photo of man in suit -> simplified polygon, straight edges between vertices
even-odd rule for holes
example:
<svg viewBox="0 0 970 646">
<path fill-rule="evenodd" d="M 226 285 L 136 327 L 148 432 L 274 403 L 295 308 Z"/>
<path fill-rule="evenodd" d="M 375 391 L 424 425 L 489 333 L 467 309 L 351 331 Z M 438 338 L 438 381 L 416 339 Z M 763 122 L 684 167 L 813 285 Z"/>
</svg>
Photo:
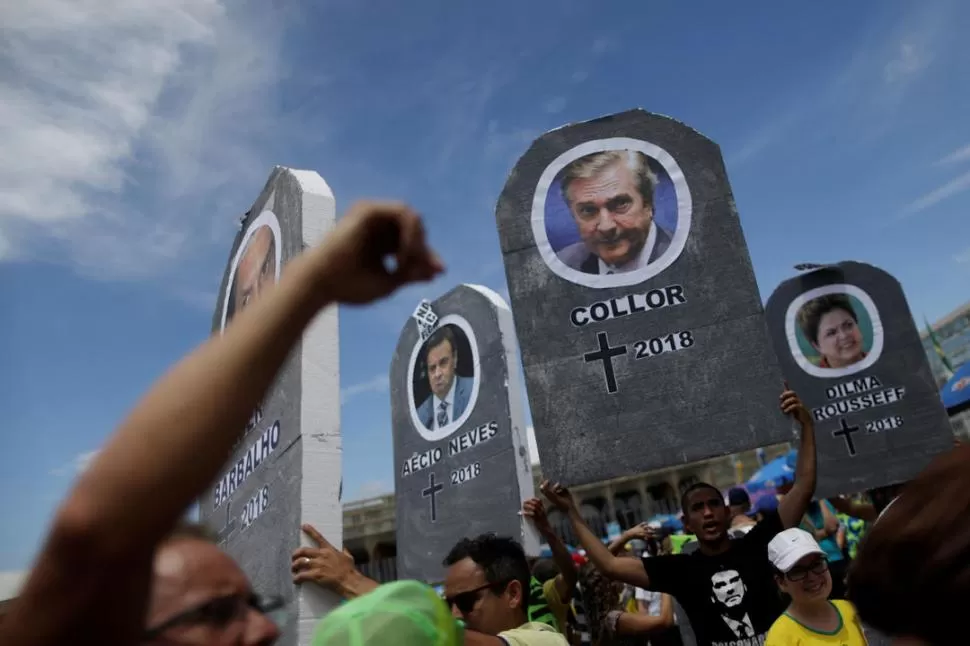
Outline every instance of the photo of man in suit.
<svg viewBox="0 0 970 646">
<path fill-rule="evenodd" d="M 461 417 L 467 408 L 473 389 L 473 378 L 457 376 L 458 354 L 455 334 L 451 326 L 442 326 L 430 336 L 423 349 L 431 393 L 417 408 L 418 417 L 427 429 L 436 430 L 446 427 Z"/>
<path fill-rule="evenodd" d="M 588 274 L 605 275 L 635 272 L 658 260 L 670 247 L 673 235 L 656 224 L 654 217 L 654 192 L 658 181 L 644 153 L 633 150 L 608 150 L 580 157 L 567 165 L 559 174 L 562 195 L 577 227 L 581 240 L 557 251 L 558 258 L 570 268 Z"/>
</svg>

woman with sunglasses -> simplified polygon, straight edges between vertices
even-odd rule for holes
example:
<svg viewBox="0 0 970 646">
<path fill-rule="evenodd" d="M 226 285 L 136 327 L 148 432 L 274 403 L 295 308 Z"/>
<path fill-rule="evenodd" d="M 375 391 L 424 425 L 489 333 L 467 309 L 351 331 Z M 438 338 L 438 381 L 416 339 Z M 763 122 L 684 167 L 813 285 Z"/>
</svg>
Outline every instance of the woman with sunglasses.
<svg viewBox="0 0 970 646">
<path fill-rule="evenodd" d="M 780 592 L 789 597 L 791 601 L 787 609 L 775 622 L 767 633 L 765 646 L 802 646 L 814 644 L 840 646 L 865 646 L 867 641 L 859 619 L 851 603 L 841 600 L 828 600 L 832 589 L 832 581 L 825 552 L 808 532 L 798 528 L 791 528 L 778 533 L 768 544 L 768 557 L 776 572 L 775 576 Z"/>
</svg>

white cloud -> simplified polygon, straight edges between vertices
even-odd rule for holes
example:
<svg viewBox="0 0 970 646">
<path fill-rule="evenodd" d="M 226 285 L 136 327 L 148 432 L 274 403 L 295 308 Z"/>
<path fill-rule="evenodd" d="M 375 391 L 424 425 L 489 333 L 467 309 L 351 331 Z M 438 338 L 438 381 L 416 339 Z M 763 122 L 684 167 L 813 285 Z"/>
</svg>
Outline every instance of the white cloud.
<svg viewBox="0 0 970 646">
<path fill-rule="evenodd" d="M 552 114 L 556 114 L 562 112 L 565 108 L 568 100 L 562 96 L 557 96 L 547 101 L 544 105 L 545 112 Z"/>
<path fill-rule="evenodd" d="M 888 84 L 896 84 L 907 80 L 917 75 L 927 67 L 932 59 L 932 55 L 923 44 L 911 42 L 904 42 L 899 44 L 898 49 L 895 56 L 885 64 L 883 71 L 884 80 Z"/>
<path fill-rule="evenodd" d="M 948 25 L 949 14 L 941 5 L 926 3 L 915 7 L 896 24 L 877 29 L 861 38 L 844 64 L 819 83 L 798 82 L 768 117 L 753 127 L 750 135 L 736 145 L 727 147 L 727 161 L 731 167 L 754 158 L 792 138 L 811 131 L 818 138 L 825 128 L 852 128 L 860 138 L 885 136 L 891 132 L 894 121 L 903 102 L 914 94 L 913 89 L 936 58 L 941 58 L 945 40 L 942 36 Z"/>
<path fill-rule="evenodd" d="M 958 253 L 953 256 L 953 260 L 957 263 L 962 264 L 966 264 L 970 263 L 970 247 L 969 247 Z"/>
<path fill-rule="evenodd" d="M 7 261 L 14 258 L 14 247 L 10 239 L 5 235 L 4 231 L 0 228 L 0 262 Z"/>
<path fill-rule="evenodd" d="M 49 473 L 56 476 L 69 476 L 78 475 L 85 472 L 99 452 L 97 450 L 80 453 L 76 456 L 67 464 L 52 470 Z"/>
<path fill-rule="evenodd" d="M 0 23 L 3 27 L 0 61 L 6 72 L 0 79 L 0 133 L 5 153 L 0 160 L 0 229 L 17 234 L 18 246 L 47 242 L 63 247 L 71 261 L 91 273 L 129 278 L 151 275 L 169 266 L 187 250 L 199 230 L 209 239 L 212 229 L 198 213 L 177 208 L 177 200 L 251 177 L 256 165 L 261 175 L 269 169 L 262 163 L 256 164 L 252 133 L 265 126 L 259 92 L 274 81 L 276 39 L 271 22 L 262 22 L 259 38 L 227 0 L 33 0 L 0 4 Z"/>
<path fill-rule="evenodd" d="M 345 403 L 356 396 L 367 393 L 376 392 L 376 393 L 387 392 L 389 385 L 389 380 L 386 374 L 376 376 L 369 380 L 348 386 L 341 389 L 341 403 Z"/>
<path fill-rule="evenodd" d="M 970 144 L 965 146 L 954 151 L 936 162 L 937 165 L 946 165 L 970 161 Z"/>
<path fill-rule="evenodd" d="M 966 172 L 920 197 L 909 204 L 902 210 L 901 215 L 906 216 L 914 215 L 927 209 L 943 201 L 970 189 L 970 172 Z"/>
</svg>

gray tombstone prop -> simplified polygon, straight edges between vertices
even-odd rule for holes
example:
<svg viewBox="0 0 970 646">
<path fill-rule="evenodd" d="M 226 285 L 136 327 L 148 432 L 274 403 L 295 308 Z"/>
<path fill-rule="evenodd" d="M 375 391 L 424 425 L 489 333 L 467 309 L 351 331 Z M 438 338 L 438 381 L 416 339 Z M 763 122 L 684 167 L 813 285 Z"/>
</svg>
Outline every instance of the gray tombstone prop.
<svg viewBox="0 0 970 646">
<path fill-rule="evenodd" d="M 436 583 L 443 581 L 443 559 L 458 540 L 491 531 L 521 541 L 528 554 L 538 555 L 538 538 L 530 524 L 519 514 L 523 501 L 534 495 L 520 384 L 514 365 L 516 344 L 510 310 L 498 294 L 480 285 L 460 285 L 433 302 L 422 301 L 403 329 L 390 368 L 392 422 L 394 442 L 398 577 Z M 449 410 L 441 421 L 430 381 L 438 383 Z M 450 353 L 449 347 L 457 347 L 457 361 Z"/>
<path fill-rule="evenodd" d="M 335 596 L 315 586 L 294 587 L 290 570 L 292 551 L 309 543 L 299 529 L 302 523 L 312 523 L 338 550 L 342 544 L 342 511 L 339 503 L 340 471 L 338 315 L 335 306 L 320 314 L 305 333 L 237 443 L 220 478 L 200 501 L 200 519 L 218 533 L 220 545 L 242 565 L 257 592 L 284 595 L 291 610 L 281 643 L 288 646 L 309 644 L 316 621 L 338 602 Z M 235 240 L 221 288 L 213 321 L 213 332 L 220 333 L 233 315 L 278 279 L 280 269 L 306 247 L 316 245 L 335 222 L 334 194 L 317 172 L 277 167 L 248 213 Z"/>
<path fill-rule="evenodd" d="M 774 345 L 790 387 L 797 391 L 815 419 L 818 459 L 818 497 L 857 492 L 910 479 L 923 469 L 937 453 L 952 448 L 952 431 L 901 285 L 893 276 L 873 266 L 855 262 L 846 262 L 821 267 L 783 282 L 768 299 L 766 314 Z"/>
<path fill-rule="evenodd" d="M 791 440 L 791 427 L 777 408 L 783 382 L 766 328 L 759 292 L 718 146 L 694 130 L 670 118 L 635 110 L 553 130 L 536 140 L 514 168 L 497 204 L 497 222 L 544 476 L 576 485 Z M 560 186 L 567 177 L 573 206 L 568 206 Z M 651 225 L 645 209 L 647 190 L 653 204 Z"/>
</svg>

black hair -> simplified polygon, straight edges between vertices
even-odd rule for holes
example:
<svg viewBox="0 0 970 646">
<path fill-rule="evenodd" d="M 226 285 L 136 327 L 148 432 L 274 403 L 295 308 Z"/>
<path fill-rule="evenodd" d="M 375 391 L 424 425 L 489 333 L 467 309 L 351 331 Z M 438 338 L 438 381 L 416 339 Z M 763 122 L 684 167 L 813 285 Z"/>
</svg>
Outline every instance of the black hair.
<svg viewBox="0 0 970 646">
<path fill-rule="evenodd" d="M 449 326 L 442 326 L 434 331 L 426 343 L 424 353 L 426 358 L 432 349 L 447 341 L 450 345 L 453 355 L 457 355 L 457 348 L 455 334 Z"/>
<path fill-rule="evenodd" d="M 854 321 L 858 324 L 858 317 L 847 294 L 827 294 L 814 299 L 804 304 L 797 313 L 797 320 L 803 334 L 808 339 L 814 344 L 818 343 L 819 326 L 823 315 L 835 310 L 842 310 L 849 314 Z"/>
<path fill-rule="evenodd" d="M 685 516 L 688 514 L 687 502 L 690 495 L 698 490 L 707 489 L 711 490 L 717 493 L 718 496 L 721 497 L 721 493 L 719 489 L 708 483 L 702 482 L 698 482 L 691 485 L 685 489 L 681 497 L 681 508 Z"/>
<path fill-rule="evenodd" d="M 463 538 L 453 547 L 443 561 L 443 565 L 447 567 L 468 558 L 482 568 L 487 582 L 495 585 L 518 580 L 521 586 L 523 598 L 522 611 L 526 613 L 529 603 L 529 594 L 531 575 L 524 551 L 520 544 L 511 538 L 498 536 L 492 533 L 487 533 L 474 538 Z"/>
<path fill-rule="evenodd" d="M 532 574 L 540 583 L 544 583 L 549 580 L 555 578 L 559 573 L 559 569 L 553 559 L 549 558 L 536 559 L 531 568 Z"/>
</svg>

